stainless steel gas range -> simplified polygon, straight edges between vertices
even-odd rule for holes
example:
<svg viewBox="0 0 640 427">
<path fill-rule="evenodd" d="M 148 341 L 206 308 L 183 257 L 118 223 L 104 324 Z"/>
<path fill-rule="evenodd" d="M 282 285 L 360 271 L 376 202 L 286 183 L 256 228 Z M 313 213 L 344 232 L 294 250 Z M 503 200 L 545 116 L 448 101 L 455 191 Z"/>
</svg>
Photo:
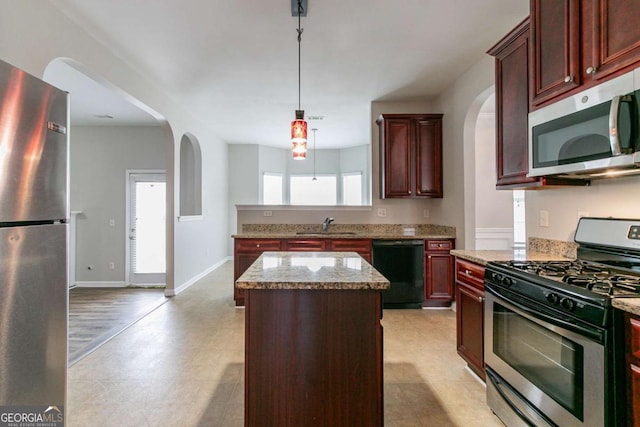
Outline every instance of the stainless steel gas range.
<svg viewBox="0 0 640 427">
<path fill-rule="evenodd" d="M 487 377 L 487 401 L 492 410 L 507 426 L 625 426 L 625 405 L 624 336 L 621 312 L 613 308 L 611 302 L 613 298 L 640 297 L 640 220 L 601 218 L 580 218 L 574 240 L 580 244 L 576 261 L 544 262 L 513 261 L 488 263 L 485 270 L 485 357 Z"/>
</svg>

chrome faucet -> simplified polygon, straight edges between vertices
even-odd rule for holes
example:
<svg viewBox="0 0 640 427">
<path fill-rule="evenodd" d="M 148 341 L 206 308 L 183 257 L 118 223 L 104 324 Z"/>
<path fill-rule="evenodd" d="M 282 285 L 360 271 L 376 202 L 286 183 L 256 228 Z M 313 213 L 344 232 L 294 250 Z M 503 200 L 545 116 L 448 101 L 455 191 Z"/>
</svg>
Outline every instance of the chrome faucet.
<svg viewBox="0 0 640 427">
<path fill-rule="evenodd" d="M 334 218 L 330 217 L 326 217 L 322 225 L 322 231 L 326 233 L 328 230 L 330 225 L 334 220 Z"/>
</svg>

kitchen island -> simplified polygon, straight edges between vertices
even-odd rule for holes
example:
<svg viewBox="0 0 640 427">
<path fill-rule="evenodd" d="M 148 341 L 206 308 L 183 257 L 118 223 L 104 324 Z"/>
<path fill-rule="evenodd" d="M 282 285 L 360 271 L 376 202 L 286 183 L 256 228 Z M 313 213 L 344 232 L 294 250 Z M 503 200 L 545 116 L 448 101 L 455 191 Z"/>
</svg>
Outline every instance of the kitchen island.
<svg viewBox="0 0 640 427">
<path fill-rule="evenodd" d="M 345 426 L 381 426 L 383 422 L 383 401 L 382 308 L 380 291 L 388 288 L 389 282 L 369 264 L 355 252 L 265 252 L 236 280 L 236 285 L 245 291 L 245 426 L 293 426 L 310 425 Z"/>
</svg>

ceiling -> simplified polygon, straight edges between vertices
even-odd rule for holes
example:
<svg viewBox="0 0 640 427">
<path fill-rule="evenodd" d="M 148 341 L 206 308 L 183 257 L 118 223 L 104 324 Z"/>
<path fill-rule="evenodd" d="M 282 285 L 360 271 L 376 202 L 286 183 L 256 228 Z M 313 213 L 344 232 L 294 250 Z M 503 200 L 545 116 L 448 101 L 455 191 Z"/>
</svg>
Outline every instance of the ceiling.
<svg viewBox="0 0 640 427">
<path fill-rule="evenodd" d="M 289 122 L 293 120 L 298 101 L 298 67 L 297 18 L 291 16 L 291 0 L 155 0 L 51 0 L 54 5 L 151 80 L 168 95 L 211 126 L 214 132 L 228 143 L 247 143 L 289 147 Z M 309 128 L 317 128 L 318 147 L 335 148 L 369 143 L 371 127 L 370 107 L 371 101 L 423 101 L 433 99 L 484 56 L 485 52 L 528 14 L 529 0 L 309 0 L 307 17 L 302 17 L 301 68 L 301 106 L 307 116 L 321 116 L 322 120 L 309 120 Z M 96 103 L 96 88 L 87 90 L 93 83 L 78 72 L 60 70 L 72 98 L 72 119 L 75 124 L 94 123 L 97 115 L 112 115 L 113 119 L 101 119 L 100 124 L 117 124 L 125 113 L 105 101 L 109 96 Z M 83 119 L 77 110 L 85 111 Z"/>
</svg>

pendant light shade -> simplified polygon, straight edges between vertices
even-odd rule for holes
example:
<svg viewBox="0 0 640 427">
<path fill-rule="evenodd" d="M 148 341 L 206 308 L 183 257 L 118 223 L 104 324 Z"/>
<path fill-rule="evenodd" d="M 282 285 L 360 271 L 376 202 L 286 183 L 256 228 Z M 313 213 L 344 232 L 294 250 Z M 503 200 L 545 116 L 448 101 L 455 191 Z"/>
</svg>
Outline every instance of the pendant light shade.
<svg viewBox="0 0 640 427">
<path fill-rule="evenodd" d="M 297 31 L 298 35 L 297 39 L 298 43 L 298 108 L 295 113 L 296 118 L 291 123 L 291 137 L 293 158 L 297 160 L 302 160 L 306 158 L 307 144 L 307 123 L 304 119 L 304 110 L 301 109 L 300 104 L 300 83 L 301 79 L 300 66 L 300 49 L 301 37 L 303 30 L 301 27 L 300 18 L 303 12 L 302 1 L 298 0 L 298 27 Z"/>
<path fill-rule="evenodd" d="M 293 159 L 306 159 L 307 141 L 307 123 L 304 119 L 304 110 L 296 110 L 296 119 L 291 122 L 291 135 Z"/>
</svg>

